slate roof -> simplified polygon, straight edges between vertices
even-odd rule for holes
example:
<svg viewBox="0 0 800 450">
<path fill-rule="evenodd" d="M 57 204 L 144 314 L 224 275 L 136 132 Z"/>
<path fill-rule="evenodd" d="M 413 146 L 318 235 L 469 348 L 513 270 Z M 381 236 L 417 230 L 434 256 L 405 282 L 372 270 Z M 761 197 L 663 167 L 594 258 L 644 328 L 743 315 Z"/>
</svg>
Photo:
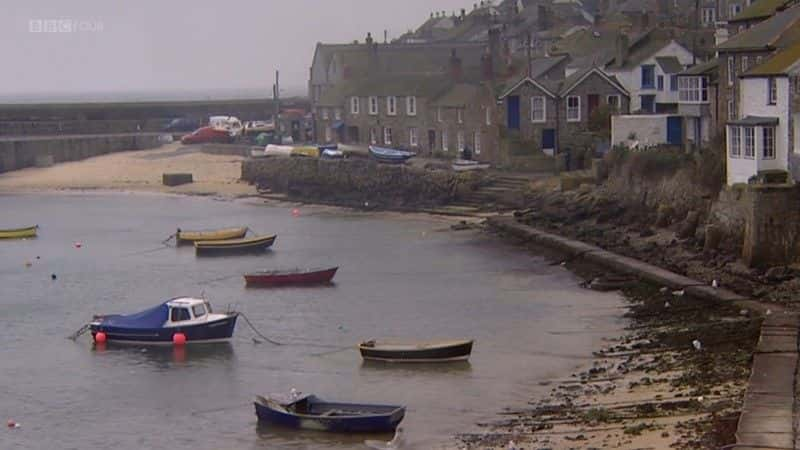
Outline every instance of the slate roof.
<svg viewBox="0 0 800 450">
<path fill-rule="evenodd" d="M 715 58 L 703 63 L 697 64 L 685 70 L 678 75 L 680 76 L 688 76 L 710 74 L 714 74 L 717 72 L 719 64 L 719 58 Z"/>
<path fill-rule="evenodd" d="M 785 75 L 794 66 L 800 61 L 800 42 L 799 42 L 783 50 L 779 51 L 758 65 L 752 68 L 743 75 L 743 77 L 756 77 L 776 75 Z"/>
<path fill-rule="evenodd" d="M 727 123 L 730 125 L 753 126 L 776 126 L 780 120 L 776 117 L 747 116 L 741 119 L 730 121 Z"/>
<path fill-rule="evenodd" d="M 464 83 L 460 83 L 454 85 L 432 101 L 432 104 L 437 106 L 454 107 L 460 107 L 465 106 L 474 100 L 476 96 L 478 96 L 482 88 L 480 85 Z"/>
<path fill-rule="evenodd" d="M 560 86 L 559 93 L 560 96 L 567 95 L 570 91 L 587 77 L 593 73 L 597 74 L 606 80 L 627 96 L 629 96 L 628 92 L 619 82 L 614 76 L 610 76 L 597 67 L 590 67 L 578 71 L 572 74 L 568 77 L 564 79 Z"/>
<path fill-rule="evenodd" d="M 568 59 L 568 55 L 558 55 L 560 56 L 532 58 L 531 61 L 531 68 L 530 73 L 533 78 L 538 78 L 545 75 L 557 66 Z"/>
<path fill-rule="evenodd" d="M 796 5 L 735 35 L 731 38 L 717 47 L 719 51 L 744 51 L 756 49 L 768 49 L 784 47 L 800 40 L 800 5 Z"/>
<path fill-rule="evenodd" d="M 671 56 L 666 57 L 656 57 L 655 59 L 657 63 L 665 74 L 676 74 L 682 72 L 684 69 L 677 57 Z"/>
<path fill-rule="evenodd" d="M 729 19 L 729 23 L 734 23 L 768 18 L 775 14 L 778 11 L 784 8 L 795 0 L 757 0 L 744 9 L 733 18 Z"/>
</svg>

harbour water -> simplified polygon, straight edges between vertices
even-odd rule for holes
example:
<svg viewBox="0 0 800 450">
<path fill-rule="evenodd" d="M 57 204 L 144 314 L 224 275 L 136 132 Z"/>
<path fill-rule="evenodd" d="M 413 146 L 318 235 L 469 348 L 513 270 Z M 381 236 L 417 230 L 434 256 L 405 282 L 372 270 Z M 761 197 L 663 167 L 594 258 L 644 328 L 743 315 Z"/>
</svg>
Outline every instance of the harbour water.
<svg viewBox="0 0 800 450">
<path fill-rule="evenodd" d="M 476 422 L 490 420 L 505 407 L 524 406 L 528 399 L 549 389 L 542 381 L 564 378 L 590 362 L 591 351 L 621 328 L 619 296 L 581 289 L 572 273 L 475 231 L 450 231 L 447 222 L 422 216 L 356 213 L 326 208 L 300 207 L 296 217 L 289 208 L 198 198 L 126 194 L 0 195 L 0 229 L 38 223 L 40 238 L 0 243 L 0 418 L 20 422 L 21 428 L 0 431 L 0 448 L 31 449 L 299 449 L 357 449 L 365 437 L 279 430 L 257 425 L 251 400 L 255 394 L 298 390 L 337 400 L 402 404 L 408 407 L 404 424 L 409 442 L 417 448 L 433 448 L 457 432 L 474 431 Z M 179 295 L 205 295 L 218 310 L 231 307 L 243 312 L 263 334 L 286 345 L 253 342 L 255 335 L 241 320 L 231 343 L 178 349 L 129 346 L 95 349 L 88 335 L 72 342 L 65 338 L 96 314 L 134 312 Z M 353 345 L 375 336 L 418 339 L 471 337 L 477 340 L 469 363 L 411 366 L 364 364 Z M 190 247 L 175 248 L 159 245 L 175 228 L 202 229 L 244 224 L 258 233 L 278 233 L 274 248 L 263 255 L 197 258 Z M 247 289 L 240 274 L 254 269 L 340 265 L 333 286 L 309 288 Z"/>
</svg>

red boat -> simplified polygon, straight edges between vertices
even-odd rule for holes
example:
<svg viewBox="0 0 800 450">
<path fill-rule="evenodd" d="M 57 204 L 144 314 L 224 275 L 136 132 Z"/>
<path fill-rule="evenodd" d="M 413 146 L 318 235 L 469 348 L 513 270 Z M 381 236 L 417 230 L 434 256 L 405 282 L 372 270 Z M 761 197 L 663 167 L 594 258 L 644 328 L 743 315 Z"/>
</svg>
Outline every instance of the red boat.
<svg viewBox="0 0 800 450">
<path fill-rule="evenodd" d="M 329 268 L 298 269 L 286 270 L 264 271 L 244 274 L 245 281 L 248 286 L 271 286 L 294 285 L 306 285 L 330 283 L 339 267 L 333 267 Z"/>
</svg>

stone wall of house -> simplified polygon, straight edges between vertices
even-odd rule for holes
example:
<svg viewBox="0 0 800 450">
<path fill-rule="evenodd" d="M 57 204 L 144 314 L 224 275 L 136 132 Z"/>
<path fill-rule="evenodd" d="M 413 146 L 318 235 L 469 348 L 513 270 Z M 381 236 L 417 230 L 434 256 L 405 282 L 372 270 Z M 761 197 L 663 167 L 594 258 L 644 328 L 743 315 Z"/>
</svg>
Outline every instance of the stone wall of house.
<svg viewBox="0 0 800 450">
<path fill-rule="evenodd" d="M 400 96 L 396 97 L 396 115 L 387 115 L 387 97 L 381 95 L 378 99 L 378 113 L 374 115 L 369 114 L 369 98 L 365 97 L 359 98 L 359 109 L 358 114 L 352 114 L 350 107 L 350 98 L 345 103 L 342 116 L 346 126 L 343 132 L 345 137 L 344 142 L 366 145 L 370 144 L 370 129 L 375 129 L 377 136 L 377 144 L 395 147 L 404 147 L 423 152 L 427 152 L 427 129 L 426 124 L 432 122 L 433 117 L 428 106 L 429 99 L 422 97 L 416 97 L 416 115 L 408 115 L 406 107 L 406 97 Z M 331 112 L 328 120 L 323 120 L 318 113 L 317 118 L 321 136 L 324 137 L 324 127 L 329 126 L 337 121 Z M 412 147 L 410 141 L 410 128 L 417 128 L 417 147 Z M 384 141 L 384 128 L 392 128 L 392 142 L 388 143 Z M 358 134 L 358 140 L 351 139 L 350 133 Z M 333 142 L 337 142 L 336 133 L 331 133 L 334 137 Z"/>
<path fill-rule="evenodd" d="M 304 200 L 329 202 L 337 204 L 359 207 L 367 206 L 381 208 L 417 208 L 442 205 L 470 192 L 483 183 L 484 175 L 473 172 L 462 173 L 438 170 L 429 170 L 403 165 L 380 164 L 368 159 L 329 160 L 308 158 L 277 158 L 249 159 L 242 162 L 242 180 L 276 192 L 287 193 L 290 197 Z"/>
<path fill-rule="evenodd" d="M 743 199 L 747 213 L 744 232 L 744 244 L 742 250 L 742 256 L 745 263 L 752 267 L 766 267 L 791 264 L 798 261 L 800 254 L 800 198 L 800 187 L 793 185 L 749 185 Z"/>
<path fill-rule="evenodd" d="M 556 130 L 558 127 L 559 113 L 557 100 L 537 87 L 528 82 L 517 89 L 513 94 L 519 97 L 520 107 L 520 119 L 519 140 L 525 144 L 522 154 L 513 154 L 510 156 L 529 156 L 534 153 L 542 151 L 542 138 L 543 130 L 548 129 Z M 532 121 L 532 97 L 544 97 L 545 101 L 545 120 L 536 122 Z M 508 134 L 513 137 L 513 131 Z"/>
</svg>

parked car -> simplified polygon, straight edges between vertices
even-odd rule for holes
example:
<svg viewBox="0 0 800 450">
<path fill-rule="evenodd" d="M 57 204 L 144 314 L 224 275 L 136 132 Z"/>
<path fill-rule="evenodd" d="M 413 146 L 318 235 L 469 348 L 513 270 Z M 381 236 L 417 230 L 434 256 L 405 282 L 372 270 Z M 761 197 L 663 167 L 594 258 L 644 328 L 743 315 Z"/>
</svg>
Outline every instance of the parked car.
<svg viewBox="0 0 800 450">
<path fill-rule="evenodd" d="M 211 116 L 209 119 L 209 126 L 218 129 L 226 130 L 231 136 L 241 136 L 243 129 L 243 124 L 239 119 L 233 116 Z"/>
<path fill-rule="evenodd" d="M 200 122 L 197 120 L 186 118 L 181 117 L 172 119 L 168 124 L 163 127 L 163 131 L 191 131 L 196 129 L 200 126 Z"/>
<path fill-rule="evenodd" d="M 203 127 L 196 130 L 192 133 L 184 136 L 180 139 L 182 144 L 208 143 L 212 142 L 223 143 L 229 143 L 234 140 L 228 131 L 211 127 Z"/>
</svg>

